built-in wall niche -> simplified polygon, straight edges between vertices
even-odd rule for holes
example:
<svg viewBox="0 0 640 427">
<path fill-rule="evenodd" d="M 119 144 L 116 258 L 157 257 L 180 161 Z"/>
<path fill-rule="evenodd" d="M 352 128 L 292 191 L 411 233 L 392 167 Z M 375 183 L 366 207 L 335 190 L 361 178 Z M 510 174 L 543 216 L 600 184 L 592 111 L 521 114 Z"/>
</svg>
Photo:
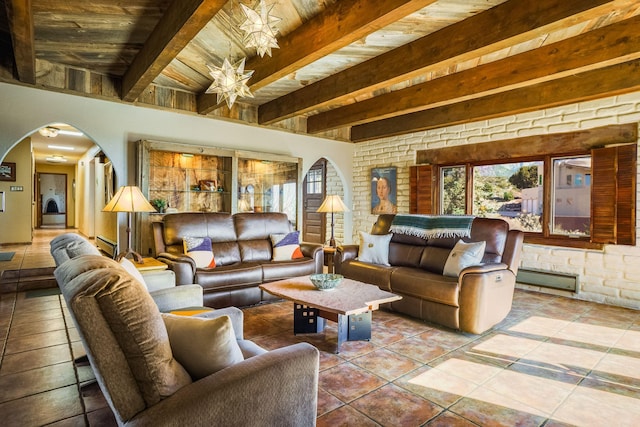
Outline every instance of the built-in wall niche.
<svg viewBox="0 0 640 427">
<path fill-rule="evenodd" d="M 135 237 L 142 254 L 153 255 L 150 223 L 161 219 L 162 213 L 181 212 L 285 212 L 294 227 L 298 225 L 301 175 L 301 159 L 268 153 L 254 152 L 141 139 L 138 143 L 138 156 L 139 186 L 149 201 L 163 207 L 162 212 L 147 214 L 137 214 L 137 230 L 144 230 Z"/>
<path fill-rule="evenodd" d="M 285 212 L 294 226 L 297 222 L 297 209 L 299 173 L 298 163 L 284 160 L 273 160 L 245 158 L 241 157 L 238 161 L 238 212 Z"/>
</svg>

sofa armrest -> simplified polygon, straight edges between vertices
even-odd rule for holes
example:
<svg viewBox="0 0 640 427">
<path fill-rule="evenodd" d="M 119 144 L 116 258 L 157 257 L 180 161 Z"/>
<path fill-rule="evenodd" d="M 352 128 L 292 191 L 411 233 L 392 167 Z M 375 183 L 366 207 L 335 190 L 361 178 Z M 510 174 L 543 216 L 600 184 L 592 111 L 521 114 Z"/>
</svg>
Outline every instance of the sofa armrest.
<svg viewBox="0 0 640 427">
<path fill-rule="evenodd" d="M 150 292 L 162 289 L 171 288 L 176 286 L 176 281 L 175 274 L 172 270 L 166 269 L 167 270 L 162 270 L 140 271 L 145 283 L 147 288 Z"/>
<path fill-rule="evenodd" d="M 193 259 L 184 255 L 176 255 L 165 252 L 158 254 L 157 259 L 165 263 L 169 266 L 168 268 L 174 272 L 176 276 L 176 285 L 182 285 L 193 284 L 195 279 L 196 265 Z"/>
<path fill-rule="evenodd" d="M 359 245 L 341 245 L 336 248 L 336 252 L 334 260 L 334 266 L 335 272 L 339 274 L 341 270 L 342 263 L 348 260 L 357 258 L 359 250 Z"/>
<path fill-rule="evenodd" d="M 462 331 L 475 334 L 479 334 L 494 326 L 505 318 L 511 309 L 516 277 L 506 264 L 490 264 L 485 266 L 474 266 L 464 270 L 459 277 L 460 294 L 459 299 L 459 326 Z"/>
<path fill-rule="evenodd" d="M 485 273 L 495 271 L 504 270 L 508 269 L 508 265 L 503 263 L 492 263 L 490 264 L 482 264 L 468 267 L 464 269 L 460 272 L 459 278 L 461 279 L 465 274 L 472 273 Z"/>
<path fill-rule="evenodd" d="M 167 312 L 178 309 L 188 307 L 199 307 L 203 306 L 203 288 L 199 285 L 190 284 L 192 285 L 183 285 L 170 288 L 160 289 L 149 292 L 151 296 L 161 312 Z"/>
<path fill-rule="evenodd" d="M 301 242 L 300 245 L 301 251 L 304 256 L 311 258 L 315 260 L 316 268 L 315 267 L 316 273 L 320 273 L 323 271 L 324 259 L 324 253 L 321 244 L 305 242 Z"/>
<path fill-rule="evenodd" d="M 212 425 L 220 423 L 226 425 L 299 426 L 308 426 L 315 425 L 316 418 L 319 362 L 319 351 L 308 343 L 299 343 L 252 357 L 184 387 L 172 395 L 138 414 L 128 421 L 127 425 L 133 426 L 176 425 Z"/>
<path fill-rule="evenodd" d="M 243 340 L 243 329 L 244 315 L 243 311 L 236 307 L 231 306 L 195 315 L 194 317 L 208 318 L 209 319 L 213 318 L 217 318 L 221 316 L 226 315 L 230 318 L 234 331 L 237 340 Z"/>
</svg>

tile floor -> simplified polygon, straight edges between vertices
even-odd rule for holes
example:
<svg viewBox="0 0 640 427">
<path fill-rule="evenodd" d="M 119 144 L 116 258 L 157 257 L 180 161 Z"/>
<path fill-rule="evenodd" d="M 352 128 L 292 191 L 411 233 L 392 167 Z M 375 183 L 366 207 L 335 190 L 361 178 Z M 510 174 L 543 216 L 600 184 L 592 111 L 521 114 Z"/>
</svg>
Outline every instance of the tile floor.
<svg viewBox="0 0 640 427">
<path fill-rule="evenodd" d="M 640 312 L 517 289 L 512 310 L 507 319 L 491 331 L 479 336 L 462 334 L 385 311 L 374 312 L 371 342 L 350 342 L 343 344 L 340 355 L 334 354 L 336 331 L 331 321 L 323 334 L 293 336 L 291 303 L 282 302 L 245 309 L 245 335 L 269 350 L 300 341 L 310 342 L 321 350 L 317 421 L 319 426 L 515 426 L 601 426 L 606 425 L 635 426 L 640 424 Z M 36 290 L 0 295 L 0 424 L 11 426 L 59 425 L 63 426 L 116 425 L 88 365 L 74 365 L 73 360 L 84 352 L 60 296 L 53 290 Z"/>
</svg>

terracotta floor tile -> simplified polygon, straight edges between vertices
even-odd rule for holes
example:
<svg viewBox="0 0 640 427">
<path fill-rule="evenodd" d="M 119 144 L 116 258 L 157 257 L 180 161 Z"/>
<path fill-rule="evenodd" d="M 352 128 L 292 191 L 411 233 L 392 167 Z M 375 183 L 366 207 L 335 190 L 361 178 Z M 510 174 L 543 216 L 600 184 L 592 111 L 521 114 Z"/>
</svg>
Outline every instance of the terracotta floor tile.
<svg viewBox="0 0 640 427">
<path fill-rule="evenodd" d="M 15 373 L 46 366 L 70 361 L 72 360 L 68 345 L 64 344 L 60 345 L 54 346 L 19 353 L 9 354 L 4 357 L 0 371 L 0 376 Z"/>
<path fill-rule="evenodd" d="M 349 406 L 344 406 L 319 417 L 317 420 L 317 427 L 371 427 L 380 426 L 380 425 L 356 410 Z"/>
<path fill-rule="evenodd" d="M 11 354 L 47 347 L 68 343 L 67 334 L 66 330 L 58 330 L 50 332 L 37 334 L 14 338 L 10 336 L 7 342 L 6 354 Z"/>
<path fill-rule="evenodd" d="M 392 381 L 407 373 L 416 369 L 422 365 L 419 362 L 386 349 L 377 349 L 369 354 L 350 360 L 352 363 L 365 369 L 370 372 L 387 380 Z"/>
<path fill-rule="evenodd" d="M 345 363 L 321 372 L 319 378 L 319 385 L 321 388 L 335 396 L 342 401 L 346 403 L 350 402 L 382 386 L 386 383 L 383 379 L 368 372 L 361 368 L 349 363 Z"/>
<path fill-rule="evenodd" d="M 537 409 L 547 414 L 552 413 L 565 398 L 577 387 L 572 383 L 553 380 L 538 376 L 530 375 L 510 370 L 504 370 L 483 384 L 483 388 L 490 390 L 502 395 L 507 396 L 522 403 Z"/>
<path fill-rule="evenodd" d="M 83 411 L 76 384 L 19 399 L 14 400 L 0 404 L 0 413 L 2 417 L 3 424 L 9 426 L 39 426 L 70 418 L 83 413 Z"/>
<path fill-rule="evenodd" d="M 468 397 L 464 398 L 449 408 L 450 411 L 481 426 L 502 426 L 506 427 L 519 426 L 540 426 L 547 418 L 549 414 L 544 413 L 519 402 L 502 395 L 483 388 L 478 388 Z"/>
<path fill-rule="evenodd" d="M 334 396 L 327 392 L 321 389 L 318 390 L 317 415 L 319 416 L 332 411 L 344 405 L 344 403 Z"/>
<path fill-rule="evenodd" d="M 640 418 L 640 406 L 637 399 L 611 392 L 584 387 L 578 387 L 560 406 L 553 415 L 554 420 L 573 425 L 588 426 L 597 426 L 616 425 L 616 427 L 634 427 L 638 425 Z"/>
<path fill-rule="evenodd" d="M 597 346 L 601 346 L 607 348 L 614 345 L 624 334 L 625 330 L 619 329 L 614 327 L 597 325 L 582 323 L 578 320 L 567 325 L 559 331 L 551 336 L 569 341 L 573 341 L 588 345 Z"/>
<path fill-rule="evenodd" d="M 353 402 L 351 406 L 371 418 L 375 421 L 384 426 L 419 426 L 436 416 L 444 409 L 426 400 L 392 384 L 389 384 Z"/>
<path fill-rule="evenodd" d="M 72 362 L 67 362 L 36 369 L 0 376 L 0 402 L 5 402 L 63 387 L 73 384 L 77 382 Z"/>
<path fill-rule="evenodd" d="M 451 350 L 442 345 L 437 343 L 430 343 L 429 345 L 425 345 L 424 341 L 417 337 L 410 337 L 387 346 L 386 348 L 392 351 L 410 358 L 422 363 L 427 363 L 445 354 Z"/>
<path fill-rule="evenodd" d="M 16 314 L 12 323 L 18 325 L 28 323 L 47 322 L 54 319 L 62 319 L 63 317 L 62 311 L 58 307 L 58 309 L 39 311 L 34 311 L 30 312 L 20 315 Z M 15 313 L 19 313 L 19 309 L 17 309 Z"/>
<path fill-rule="evenodd" d="M 14 324 L 11 328 L 11 337 L 14 337 L 30 335 L 48 332 L 58 330 L 65 330 L 66 326 L 65 320 L 61 317 L 60 318 L 52 319 L 41 322 L 28 322 L 20 324 Z"/>
<path fill-rule="evenodd" d="M 477 425 L 463 418 L 456 414 L 452 413 L 448 411 L 445 411 L 427 423 L 426 426 L 433 427 L 476 427 Z"/>
<path fill-rule="evenodd" d="M 439 406 L 447 408 L 476 389 L 479 386 L 468 380 L 428 366 L 423 367 L 407 374 L 393 382 L 398 386 L 439 405 Z"/>
</svg>

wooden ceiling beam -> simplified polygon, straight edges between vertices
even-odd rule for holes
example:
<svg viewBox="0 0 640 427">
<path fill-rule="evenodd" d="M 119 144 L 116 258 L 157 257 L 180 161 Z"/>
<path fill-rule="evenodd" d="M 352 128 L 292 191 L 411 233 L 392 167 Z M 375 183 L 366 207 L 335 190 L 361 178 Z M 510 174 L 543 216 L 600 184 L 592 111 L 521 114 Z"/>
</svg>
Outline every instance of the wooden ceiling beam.
<svg viewBox="0 0 640 427">
<path fill-rule="evenodd" d="M 309 134 L 368 122 L 436 107 L 555 79 L 597 68 L 640 58 L 640 15 L 632 18 L 561 41 L 513 56 L 396 91 L 334 109 L 309 117 L 307 121 Z"/>
<path fill-rule="evenodd" d="M 135 101 L 142 92 L 202 29 L 217 13 L 227 1 L 223 0 L 180 0 L 171 2 L 167 10 L 158 23 L 124 75 L 122 82 L 122 99 L 129 102 Z"/>
<path fill-rule="evenodd" d="M 342 0 L 329 6 L 325 10 L 297 29 L 278 40 L 280 48 L 274 50 L 270 58 L 262 58 L 257 55 L 247 60 L 245 69 L 255 71 L 249 83 L 252 90 L 257 90 L 285 77 L 291 73 L 374 32 L 427 6 L 437 0 L 386 0 L 382 1 L 360 0 Z M 218 107 L 216 94 L 201 94 L 199 98 L 199 113 L 206 114 Z"/>
<path fill-rule="evenodd" d="M 351 141 L 359 142 L 477 121 L 586 101 L 640 90 L 640 59 L 631 61 L 573 75 L 555 80 L 491 95 L 480 98 L 385 119 L 351 127 Z"/>
<path fill-rule="evenodd" d="M 534 38 L 538 36 L 600 16 L 607 11 L 619 8 L 622 0 L 540 0 L 535 2 L 528 0 L 510 0 L 483 12 L 345 70 L 260 106 L 259 111 L 259 124 L 269 124 L 322 107 L 344 105 L 354 98 L 421 75 L 427 72 L 448 67 Z"/>
<path fill-rule="evenodd" d="M 31 0 L 6 0 L 5 4 L 9 23 L 14 55 L 14 60 L 19 80 L 24 83 L 35 84 L 36 80 L 35 65 L 34 29 L 31 5 Z"/>
</svg>

